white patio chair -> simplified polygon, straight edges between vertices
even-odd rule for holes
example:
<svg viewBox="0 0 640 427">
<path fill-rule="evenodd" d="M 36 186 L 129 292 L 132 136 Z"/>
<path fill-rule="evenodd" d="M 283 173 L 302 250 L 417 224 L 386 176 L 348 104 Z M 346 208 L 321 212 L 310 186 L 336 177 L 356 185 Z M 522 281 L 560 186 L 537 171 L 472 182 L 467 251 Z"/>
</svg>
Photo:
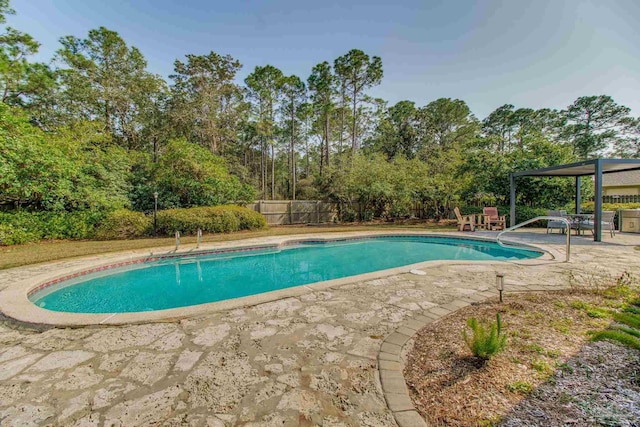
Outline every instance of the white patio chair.
<svg viewBox="0 0 640 427">
<path fill-rule="evenodd" d="M 601 226 L 602 230 L 609 230 L 611 237 L 615 237 L 615 227 L 614 223 L 615 211 L 602 211 Z M 587 221 L 580 224 L 580 230 L 589 229 L 594 233 L 594 227 L 595 221 Z"/>
<path fill-rule="evenodd" d="M 566 231 L 567 224 L 562 221 L 554 220 L 548 220 L 547 223 L 547 235 L 551 229 L 552 233 L 554 229 L 559 229 L 563 235 Z M 564 217 L 568 216 L 566 210 L 549 210 L 547 215 L 557 217 Z"/>
</svg>

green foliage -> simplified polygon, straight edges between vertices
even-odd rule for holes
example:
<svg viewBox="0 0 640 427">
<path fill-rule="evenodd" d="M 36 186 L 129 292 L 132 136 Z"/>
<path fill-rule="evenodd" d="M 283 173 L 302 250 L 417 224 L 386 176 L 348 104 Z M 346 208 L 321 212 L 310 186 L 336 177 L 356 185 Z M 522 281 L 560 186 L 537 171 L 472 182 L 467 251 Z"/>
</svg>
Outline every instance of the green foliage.
<svg viewBox="0 0 640 427">
<path fill-rule="evenodd" d="M 610 330 L 601 331 L 594 333 L 591 339 L 594 341 L 609 340 L 616 341 L 624 345 L 635 349 L 640 350 L 640 339 L 621 330 Z"/>
<path fill-rule="evenodd" d="M 531 364 L 532 368 L 538 372 L 544 374 L 548 374 L 552 372 L 554 372 L 553 371 L 547 361 L 543 359 L 536 359 L 531 362 Z"/>
<path fill-rule="evenodd" d="M 640 308 L 636 306 L 632 305 L 624 308 L 623 311 L 626 312 L 638 315 L 640 315 Z"/>
<path fill-rule="evenodd" d="M 570 303 L 570 307 L 576 309 L 585 309 L 589 306 L 588 304 L 584 302 L 579 300 L 575 300 Z"/>
<path fill-rule="evenodd" d="M 627 107 L 616 104 L 610 96 L 602 95 L 598 96 L 584 96 L 579 98 L 567 108 L 566 115 L 568 123 L 563 132 L 565 137 L 570 141 L 574 153 L 583 159 L 594 157 L 612 143 L 618 139 L 615 127 L 621 125 L 623 119 L 627 118 L 631 110 Z"/>
<path fill-rule="evenodd" d="M 133 190 L 131 196 L 135 209 L 147 211 L 153 210 L 154 199 L 153 195 L 154 191 L 158 192 L 158 209 L 181 208 L 200 206 L 211 206 L 234 202 L 245 202 L 254 201 L 255 191 L 251 186 L 241 183 L 237 177 L 229 174 L 226 163 L 222 157 L 214 155 L 207 149 L 182 139 L 169 141 L 157 163 L 152 163 L 148 157 L 142 157 L 135 169 Z"/>
<path fill-rule="evenodd" d="M 11 212 L 0 212 L 0 245 L 10 245 L 34 242 L 44 239 L 78 239 L 93 238 L 95 231 L 95 227 L 104 218 L 104 213 L 99 211 L 50 212 L 33 212 L 20 210 Z"/>
<path fill-rule="evenodd" d="M 232 205 L 223 206 L 225 210 L 231 212 L 236 216 L 239 221 L 239 230 L 251 230 L 262 229 L 267 227 L 267 223 L 265 217 L 261 214 L 253 210 L 244 207 Z"/>
<path fill-rule="evenodd" d="M 104 240 L 126 239 L 140 237 L 151 234 L 152 226 L 152 220 L 140 212 L 136 212 L 125 209 L 120 209 L 109 213 L 100 224 L 96 232 L 96 238 Z"/>
<path fill-rule="evenodd" d="M 24 113 L 0 103 L 0 204 L 54 211 L 91 209 L 98 210 L 108 210 L 122 207 L 127 205 L 129 158 L 124 150 L 119 147 L 104 144 L 104 136 L 94 124 L 83 122 L 72 128 L 60 128 L 55 132 L 46 134 L 30 123 L 29 119 Z"/>
<path fill-rule="evenodd" d="M 60 39 L 62 48 L 58 50 L 56 59 L 67 67 L 59 72 L 62 90 L 57 100 L 68 122 L 75 122 L 79 118 L 96 117 L 103 121 L 112 141 L 128 149 L 139 149 L 142 145 L 140 130 L 144 125 L 151 126 L 146 120 L 154 108 L 153 101 L 159 98 L 166 85 L 162 79 L 146 70 L 147 63 L 142 54 L 137 48 L 128 46 L 118 33 L 103 27 L 89 31 L 85 40 L 74 36 L 65 36 Z"/>
<path fill-rule="evenodd" d="M 514 382 L 509 384 L 508 383 L 506 387 L 509 392 L 523 394 L 527 395 L 532 393 L 533 391 L 533 386 L 531 383 L 524 381 L 516 381 Z"/>
<path fill-rule="evenodd" d="M 613 319 L 617 322 L 624 324 L 637 329 L 640 329 L 640 315 L 629 313 L 621 313 L 613 313 Z"/>
<path fill-rule="evenodd" d="M 615 326 L 614 329 L 619 330 L 623 332 L 633 336 L 637 338 L 640 338 L 640 330 L 626 327 L 622 326 Z"/>
<path fill-rule="evenodd" d="M 195 234 L 199 228 L 204 232 L 209 232 L 224 233 L 242 230 L 258 229 L 266 227 L 266 221 L 262 215 L 247 208 L 236 206 L 216 206 L 214 207 L 197 207 L 186 209 L 172 209 L 158 212 L 157 217 L 157 229 L 160 234 L 171 235 L 178 231 L 184 235 Z"/>
<path fill-rule="evenodd" d="M 622 209 L 640 209 L 640 203 L 603 203 L 603 210 L 610 211 L 616 211 Z M 581 205 L 581 210 L 588 213 L 590 212 L 594 212 L 594 204 L 593 200 L 588 202 L 583 202 Z"/>
<path fill-rule="evenodd" d="M 463 331 L 463 338 L 475 357 L 484 359 L 488 359 L 504 349 L 506 345 L 507 335 L 502 333 L 502 326 L 500 314 L 496 313 L 496 322 L 492 323 L 488 326 L 482 324 L 475 318 L 468 319 L 467 323 L 472 332 L 472 336 L 468 335 L 466 330 Z"/>
<path fill-rule="evenodd" d="M 187 55 L 187 63 L 176 60 L 174 64 L 174 74 L 169 77 L 175 81 L 172 88 L 173 104 L 171 115 L 173 122 L 180 134 L 190 141 L 195 142 L 210 149 L 214 153 L 219 154 L 229 149 L 229 145 L 235 141 L 245 106 L 242 102 L 242 90 L 234 81 L 236 74 L 242 67 L 241 63 L 229 55 L 223 56 L 211 52 L 207 55 Z"/>
</svg>

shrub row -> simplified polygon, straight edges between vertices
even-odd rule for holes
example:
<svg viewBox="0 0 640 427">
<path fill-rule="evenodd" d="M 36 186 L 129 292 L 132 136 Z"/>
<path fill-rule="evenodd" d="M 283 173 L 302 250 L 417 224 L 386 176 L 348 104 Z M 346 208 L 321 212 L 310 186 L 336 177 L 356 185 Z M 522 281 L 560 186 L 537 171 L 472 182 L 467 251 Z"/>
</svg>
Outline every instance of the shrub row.
<svg viewBox="0 0 640 427">
<path fill-rule="evenodd" d="M 153 230 L 153 226 L 152 219 L 146 216 L 141 212 L 132 211 L 125 209 L 119 209 L 109 213 L 101 223 L 96 231 L 95 238 L 102 240 L 108 240 L 125 239 L 145 236 L 151 234 Z"/>
<path fill-rule="evenodd" d="M 172 209 L 158 212 L 157 219 L 157 227 L 158 233 L 169 235 L 179 231 L 183 234 L 195 234 L 199 228 L 204 232 L 232 232 L 242 230 L 260 229 L 266 227 L 266 220 L 261 214 L 250 209 L 238 206 L 226 206 L 185 208 L 179 209 Z"/>
<path fill-rule="evenodd" d="M 90 238 L 94 236 L 96 226 L 105 218 L 105 213 L 98 211 L 52 212 L 38 212 L 19 211 L 15 212 L 0 212 L 0 245 L 9 245 L 20 244 L 37 241 L 44 239 L 79 239 Z"/>
<path fill-rule="evenodd" d="M 21 211 L 13 212 L 0 212 L 0 245 L 12 245 L 38 241 L 44 239 L 83 239 L 96 238 L 101 240 L 134 238 L 153 235 L 153 221 L 151 216 L 125 209 L 120 209 L 108 213 L 88 211 L 80 211 L 68 213 L 36 212 Z M 266 228 L 266 220 L 261 214 L 250 209 L 238 206 L 226 205 L 227 206 L 203 207 L 159 211 L 157 217 L 157 231 L 159 235 L 172 235 L 178 230 L 184 235 L 195 234 L 199 228 L 206 232 L 228 232 Z"/>
</svg>

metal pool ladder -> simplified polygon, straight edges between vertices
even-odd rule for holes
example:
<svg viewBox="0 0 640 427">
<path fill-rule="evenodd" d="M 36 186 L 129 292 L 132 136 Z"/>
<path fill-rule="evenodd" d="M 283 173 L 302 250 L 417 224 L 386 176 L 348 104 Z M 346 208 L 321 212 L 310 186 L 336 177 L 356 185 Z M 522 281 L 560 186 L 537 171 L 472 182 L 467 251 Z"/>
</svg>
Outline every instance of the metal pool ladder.
<svg viewBox="0 0 640 427">
<path fill-rule="evenodd" d="M 500 239 L 501 236 L 506 233 L 515 230 L 524 226 L 530 224 L 539 220 L 549 220 L 560 221 L 565 223 L 567 227 L 566 238 L 566 257 L 565 262 L 569 262 L 570 258 L 571 230 L 571 225 L 570 221 L 563 217 L 547 216 L 539 216 L 532 219 L 525 221 L 514 226 L 508 228 L 502 231 L 497 235 L 496 239 L 498 244 L 504 247 L 507 247 Z"/>
</svg>

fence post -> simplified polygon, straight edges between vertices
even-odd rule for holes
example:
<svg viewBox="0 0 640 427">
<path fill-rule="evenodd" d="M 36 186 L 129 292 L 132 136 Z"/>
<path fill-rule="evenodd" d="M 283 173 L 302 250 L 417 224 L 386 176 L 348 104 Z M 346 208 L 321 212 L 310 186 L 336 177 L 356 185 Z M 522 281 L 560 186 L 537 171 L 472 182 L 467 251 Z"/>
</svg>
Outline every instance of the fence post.
<svg viewBox="0 0 640 427">
<path fill-rule="evenodd" d="M 288 207 L 288 213 L 289 221 L 289 225 L 292 225 L 293 223 L 293 214 L 292 216 L 293 201 L 289 200 Z"/>
<path fill-rule="evenodd" d="M 315 205 L 316 215 L 316 223 L 320 224 L 320 201 L 316 201 L 316 207 Z"/>
</svg>

